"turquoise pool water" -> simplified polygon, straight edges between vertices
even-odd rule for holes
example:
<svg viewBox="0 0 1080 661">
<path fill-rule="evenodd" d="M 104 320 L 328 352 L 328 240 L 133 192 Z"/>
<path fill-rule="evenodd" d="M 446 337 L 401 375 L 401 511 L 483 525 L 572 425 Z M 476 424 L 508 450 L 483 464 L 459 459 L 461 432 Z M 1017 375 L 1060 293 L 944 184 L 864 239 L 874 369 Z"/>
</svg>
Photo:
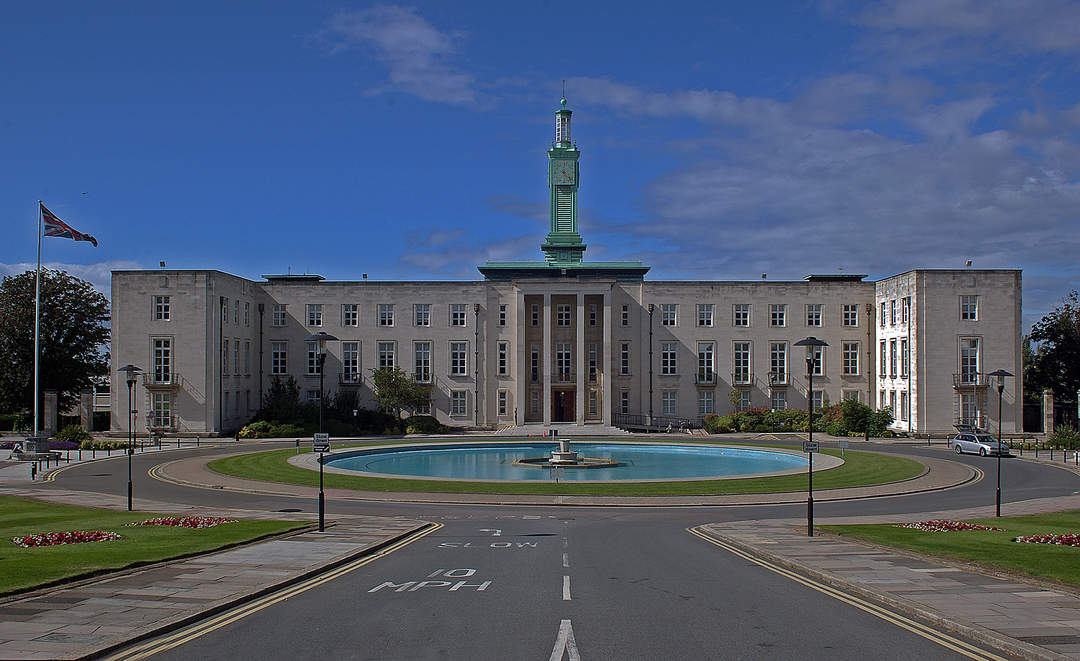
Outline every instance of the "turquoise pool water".
<svg viewBox="0 0 1080 661">
<path fill-rule="evenodd" d="M 773 472 L 807 467 L 807 461 L 802 456 L 773 451 L 684 445 L 628 444 L 573 442 L 571 448 L 581 456 L 616 459 L 621 465 L 609 468 L 566 468 L 560 481 L 675 479 L 721 477 Z M 548 456 L 557 443 L 488 444 L 430 445 L 399 448 L 370 448 L 328 458 L 326 466 L 353 471 L 416 477 L 433 477 L 466 480 L 528 480 L 551 481 L 550 471 L 546 468 L 514 466 L 513 461 L 523 458 Z"/>
</svg>

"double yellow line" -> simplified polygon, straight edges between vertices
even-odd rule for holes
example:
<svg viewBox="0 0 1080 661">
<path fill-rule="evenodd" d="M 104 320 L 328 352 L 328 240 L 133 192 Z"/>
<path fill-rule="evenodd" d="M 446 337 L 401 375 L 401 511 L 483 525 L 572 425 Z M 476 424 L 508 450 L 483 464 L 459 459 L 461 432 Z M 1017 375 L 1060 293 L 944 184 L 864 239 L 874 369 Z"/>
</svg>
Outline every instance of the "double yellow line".
<svg viewBox="0 0 1080 661">
<path fill-rule="evenodd" d="M 686 529 L 692 534 L 735 555 L 796 582 L 841 601 L 967 657 L 980 661 L 1009 661 L 1009 659 L 994 654 L 914 620 L 908 618 L 878 605 L 801 575 L 795 572 L 747 553 L 731 545 L 713 538 L 697 527 Z"/>
<path fill-rule="evenodd" d="M 292 597 L 336 579 L 387 555 L 443 527 L 442 523 L 434 523 L 429 528 L 412 534 L 386 547 L 371 555 L 355 560 L 329 571 L 229 610 L 169 635 L 146 642 L 105 657 L 106 661 L 136 661 L 179 646 Z"/>
</svg>

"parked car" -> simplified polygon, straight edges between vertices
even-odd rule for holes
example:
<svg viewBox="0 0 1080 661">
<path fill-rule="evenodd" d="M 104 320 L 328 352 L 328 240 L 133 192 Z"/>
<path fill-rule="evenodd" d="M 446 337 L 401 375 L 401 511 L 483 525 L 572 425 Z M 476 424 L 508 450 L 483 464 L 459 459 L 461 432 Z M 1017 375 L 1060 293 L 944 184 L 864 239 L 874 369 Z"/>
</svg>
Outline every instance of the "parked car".
<svg viewBox="0 0 1080 661">
<path fill-rule="evenodd" d="M 950 442 L 956 454 L 971 453 L 976 453 L 982 456 L 995 455 L 1008 456 L 1010 452 L 1008 446 L 1003 442 L 999 445 L 998 441 L 989 434 L 969 432 L 960 432 Z"/>
</svg>

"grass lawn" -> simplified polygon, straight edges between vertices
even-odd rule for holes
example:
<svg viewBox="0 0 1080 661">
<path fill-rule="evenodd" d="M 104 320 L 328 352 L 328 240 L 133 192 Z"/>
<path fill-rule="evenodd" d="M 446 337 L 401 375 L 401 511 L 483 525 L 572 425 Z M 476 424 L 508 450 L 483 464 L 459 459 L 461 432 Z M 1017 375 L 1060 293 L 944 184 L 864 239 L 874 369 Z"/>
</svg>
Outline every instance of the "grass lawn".
<svg viewBox="0 0 1080 661">
<path fill-rule="evenodd" d="M 431 492 L 454 493 L 636 496 L 707 495 L 803 491 L 807 490 L 807 475 L 802 474 L 757 478 L 638 483 L 579 483 L 567 482 L 503 483 L 382 478 L 324 473 L 325 487 L 370 491 Z M 845 456 L 846 463 L 836 468 L 814 474 L 815 490 L 885 483 L 912 478 L 922 473 L 922 465 L 910 459 L 848 450 Z M 296 453 L 294 448 L 226 457 L 209 463 L 209 468 L 222 474 L 265 481 L 318 486 L 318 472 L 290 465 L 287 460 Z M 447 443 L 448 439 L 394 440 L 359 445 L 384 445 L 392 443 Z M 701 441 L 681 439 L 677 441 L 649 441 L 680 443 L 717 443 L 716 439 Z M 749 443 L 740 440 L 737 445 L 759 445 L 763 447 L 792 447 Z M 824 450 L 828 454 L 839 455 L 839 450 Z"/>
<path fill-rule="evenodd" d="M 151 563 L 196 553 L 214 550 L 304 526 L 304 522 L 247 520 L 201 529 L 160 526 L 123 527 L 127 523 L 141 521 L 165 515 L 143 512 L 121 512 L 46 503 L 27 499 L 0 496 L 0 594 L 23 590 L 63 579 L 87 576 L 105 571 Z M 21 548 L 11 541 L 13 537 L 48 532 L 101 530 L 119 533 L 121 540 L 73 544 L 34 548 Z"/>
<path fill-rule="evenodd" d="M 1057 533 L 1080 533 L 1080 509 L 1059 513 L 971 520 L 976 523 L 1005 529 L 1005 532 L 983 531 L 968 531 L 936 533 L 896 527 L 889 524 L 838 526 L 819 526 L 824 530 L 843 536 L 854 537 L 885 545 L 971 562 L 981 565 L 1064 582 L 1076 586 L 1080 586 L 1080 547 L 1073 547 L 1028 543 L 1018 543 L 1011 541 L 1021 535 Z"/>
</svg>

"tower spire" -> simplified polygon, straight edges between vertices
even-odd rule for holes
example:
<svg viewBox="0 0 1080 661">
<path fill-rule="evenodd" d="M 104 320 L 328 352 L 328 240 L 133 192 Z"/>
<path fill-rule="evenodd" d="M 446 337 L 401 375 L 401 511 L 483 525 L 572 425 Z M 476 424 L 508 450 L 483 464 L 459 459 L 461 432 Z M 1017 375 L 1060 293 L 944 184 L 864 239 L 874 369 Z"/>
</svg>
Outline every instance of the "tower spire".
<svg viewBox="0 0 1080 661">
<path fill-rule="evenodd" d="M 586 247 L 582 240 L 577 227 L 577 192 L 579 179 L 578 162 L 580 153 L 572 141 L 570 124 L 572 112 L 567 106 L 564 81 L 564 95 L 560 100 L 560 106 L 555 112 L 555 142 L 548 151 L 550 200 L 550 230 L 542 247 L 548 264 L 573 264 L 582 262 L 582 254 Z"/>
</svg>

